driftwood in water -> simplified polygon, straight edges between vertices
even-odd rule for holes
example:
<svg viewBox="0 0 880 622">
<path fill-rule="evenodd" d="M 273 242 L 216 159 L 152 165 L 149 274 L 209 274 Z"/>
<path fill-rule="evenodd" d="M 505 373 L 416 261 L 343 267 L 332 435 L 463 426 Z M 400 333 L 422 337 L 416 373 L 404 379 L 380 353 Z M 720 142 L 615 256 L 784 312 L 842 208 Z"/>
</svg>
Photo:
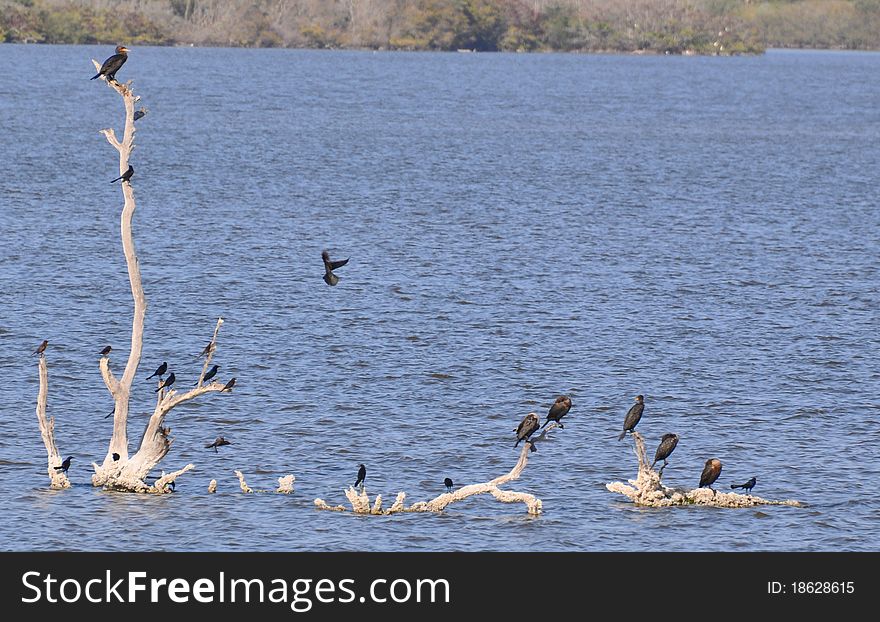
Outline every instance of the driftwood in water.
<svg viewBox="0 0 880 622">
<path fill-rule="evenodd" d="M 294 488 L 295 476 L 291 474 L 284 476 L 278 477 L 279 487 L 273 491 L 261 489 L 252 489 L 247 483 L 241 470 L 235 470 L 234 472 L 239 481 L 240 488 L 243 493 L 261 493 L 274 492 L 280 494 L 291 494 L 295 492 Z M 209 492 L 216 492 L 216 480 L 212 480 L 212 484 L 209 488 Z"/>
<path fill-rule="evenodd" d="M 351 512 L 358 514 L 385 515 L 406 512 L 441 512 L 449 505 L 476 495 L 489 494 L 499 501 L 506 503 L 525 503 L 528 514 L 537 515 L 542 512 L 542 501 L 529 493 L 502 490 L 500 486 L 519 478 L 527 465 L 532 447 L 537 448 L 539 442 L 545 439 L 548 433 L 558 426 L 554 421 L 546 427 L 540 435 L 525 443 L 520 452 L 519 459 L 510 472 L 483 483 L 466 485 L 452 492 L 444 493 L 429 501 L 421 501 L 405 507 L 406 492 L 399 492 L 393 504 L 387 509 L 382 509 L 382 495 L 377 495 L 371 503 L 364 486 L 360 492 L 350 486 L 344 493 L 351 506 Z M 349 510 L 343 505 L 331 506 L 319 498 L 314 501 L 315 506 L 321 510 L 345 512 Z"/>
<path fill-rule="evenodd" d="M 52 489 L 58 489 L 69 488 L 71 484 L 65 472 L 55 468 L 61 466 L 62 461 L 54 436 L 54 417 L 47 418 L 46 413 L 48 389 L 48 373 L 45 355 L 41 353 L 39 359 L 39 389 L 36 409 L 36 413 L 42 437 L 47 453 L 47 471 Z"/>
<path fill-rule="evenodd" d="M 639 465 L 637 478 L 626 483 L 614 482 L 606 484 L 607 490 L 624 495 L 638 505 L 652 507 L 659 507 L 693 505 L 733 508 L 751 507 L 763 505 L 783 505 L 800 507 L 802 503 L 792 500 L 778 501 L 765 499 L 749 494 L 715 492 L 708 488 L 698 488 L 689 490 L 666 487 L 661 483 L 661 473 L 653 469 L 647 455 L 643 439 L 638 432 L 633 432 L 632 436 L 635 443 L 634 449 Z"/>
</svg>

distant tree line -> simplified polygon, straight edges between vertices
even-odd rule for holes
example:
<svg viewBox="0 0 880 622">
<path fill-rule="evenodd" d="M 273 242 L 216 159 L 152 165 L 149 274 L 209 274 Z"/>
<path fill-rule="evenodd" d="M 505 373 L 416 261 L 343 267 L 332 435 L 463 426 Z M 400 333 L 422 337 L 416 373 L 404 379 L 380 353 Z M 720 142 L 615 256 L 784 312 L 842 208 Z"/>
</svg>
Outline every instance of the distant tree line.
<svg viewBox="0 0 880 622">
<path fill-rule="evenodd" d="M 880 0 L 0 0 L 0 41 L 17 42 L 181 45 L 436 50 L 629 52 L 720 54 L 758 53 L 769 47 L 880 49 Z"/>
</svg>

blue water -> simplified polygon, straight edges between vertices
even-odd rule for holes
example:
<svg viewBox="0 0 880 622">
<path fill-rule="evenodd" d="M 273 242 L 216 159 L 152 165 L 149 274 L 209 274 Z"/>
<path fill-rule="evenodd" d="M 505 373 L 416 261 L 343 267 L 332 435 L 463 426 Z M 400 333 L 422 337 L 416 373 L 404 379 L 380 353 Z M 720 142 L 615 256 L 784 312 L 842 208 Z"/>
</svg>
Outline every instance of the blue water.
<svg viewBox="0 0 880 622">
<path fill-rule="evenodd" d="M 97 130 L 123 124 L 121 99 L 93 76 L 90 60 L 111 55 L 109 46 L 1 46 L 0 106 L 0 549 L 23 550 L 877 550 L 880 546 L 878 482 L 880 197 L 880 53 L 772 52 L 758 57 L 716 58 L 135 48 L 118 78 L 131 79 L 150 115 L 137 122 L 135 238 L 149 307 L 129 430 L 133 452 L 152 406 L 154 384 L 141 380 L 166 359 L 182 385 L 194 383 L 201 368 L 193 361 L 223 315 L 217 358 L 221 380 L 238 377 L 236 391 L 180 406 L 167 419 L 176 441 L 161 466 L 168 470 L 195 463 L 173 494 L 159 497 L 105 492 L 90 486 L 91 463 L 106 454 L 112 403 L 99 375 L 97 351 L 111 343 L 113 369 L 123 369 L 130 334 L 131 300 L 117 226 L 121 207 L 117 155 Z M 403 489 L 410 503 L 439 495 L 447 475 L 460 485 L 500 476 L 516 462 L 513 428 L 531 410 L 542 416 L 562 392 L 574 399 L 565 427 L 540 446 L 514 488 L 542 498 L 542 516 L 479 496 L 434 515 L 363 517 L 314 510 L 315 497 L 340 504 L 362 461 L 368 467 L 367 490 L 388 500 Z M 723 461 L 720 488 L 758 476 L 755 495 L 806 502 L 808 507 L 640 509 L 604 486 L 636 475 L 630 440 L 616 441 L 626 411 L 637 393 L 647 396 L 640 430 L 652 449 L 666 431 L 682 437 L 663 478 L 669 485 L 694 487 L 707 457 Z M 49 338 L 50 409 L 61 454 L 74 456 L 71 490 L 50 492 L 34 406 L 38 384 L 34 347 Z M 271 488 L 279 475 L 296 474 L 295 495 L 241 495 L 232 469 L 243 469 L 252 487 Z M 335 258 L 352 257 L 335 288 L 323 284 L 320 252 L 327 247 Z M 221 433 L 235 443 L 215 454 L 203 446 Z"/>
</svg>

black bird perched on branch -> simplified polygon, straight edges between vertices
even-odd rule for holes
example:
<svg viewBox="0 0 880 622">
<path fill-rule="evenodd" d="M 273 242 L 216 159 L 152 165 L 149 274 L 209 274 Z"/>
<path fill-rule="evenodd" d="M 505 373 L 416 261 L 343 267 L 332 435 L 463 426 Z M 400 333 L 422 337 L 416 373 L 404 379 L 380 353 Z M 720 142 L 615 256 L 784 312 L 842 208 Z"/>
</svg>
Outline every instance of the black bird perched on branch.
<svg viewBox="0 0 880 622">
<path fill-rule="evenodd" d="M 156 376 L 162 377 L 166 372 L 168 368 L 167 362 L 163 362 L 156 370 L 153 374 L 147 377 L 146 379 L 150 379 Z"/>
<path fill-rule="evenodd" d="M 345 259 L 345 260 L 331 261 L 328 251 L 324 250 L 322 253 L 322 257 L 325 269 L 325 273 L 323 279 L 329 286 L 334 286 L 339 282 L 339 277 L 334 274 L 333 270 L 337 269 L 347 264 L 350 258 Z"/>
<path fill-rule="evenodd" d="M 635 397 L 636 403 L 630 408 L 625 417 L 623 432 L 619 436 L 618 440 L 622 440 L 625 436 L 627 431 L 632 432 L 640 420 L 644 410 L 644 398 L 642 394 Z"/>
<path fill-rule="evenodd" d="M 701 488 L 705 486 L 709 487 L 715 493 L 714 489 L 711 488 L 711 484 L 715 482 L 720 475 L 722 468 L 722 463 L 717 459 L 708 459 L 701 474 L 699 486 Z"/>
<path fill-rule="evenodd" d="M 129 182 L 134 172 L 133 166 L 129 165 L 128 170 L 119 177 L 111 181 L 110 183 L 114 183 L 117 181 L 121 180 L 124 182 Z"/>
<path fill-rule="evenodd" d="M 111 456 L 113 461 L 117 461 L 121 458 L 120 454 L 114 452 Z"/>
<path fill-rule="evenodd" d="M 176 378 L 174 373 L 172 372 L 159 386 L 154 392 L 158 392 L 162 389 L 167 389 L 175 382 Z"/>
<path fill-rule="evenodd" d="M 731 484 L 729 488 L 734 489 L 740 488 L 744 490 L 749 495 L 756 484 L 757 477 L 753 477 L 746 482 L 742 484 L 738 485 Z"/>
<path fill-rule="evenodd" d="M 452 492 L 452 489 L 454 485 L 452 478 L 446 477 L 444 480 L 444 485 L 446 486 L 447 492 Z"/>
<path fill-rule="evenodd" d="M 115 413 L 115 407 L 114 410 L 110 411 L 110 413 L 103 418 L 108 418 L 114 415 Z"/>
<path fill-rule="evenodd" d="M 209 342 L 208 344 L 201 352 L 197 357 L 197 359 L 204 357 L 202 356 L 206 356 L 209 354 L 213 351 L 215 347 L 213 342 Z"/>
<path fill-rule="evenodd" d="M 663 460 L 664 464 L 661 470 L 667 465 L 667 459 L 675 449 L 679 441 L 679 437 L 676 434 L 669 433 L 662 435 L 661 442 L 656 451 L 654 461 L 651 466 L 652 469 L 658 461 Z"/>
<path fill-rule="evenodd" d="M 539 429 L 539 421 L 537 415 L 534 413 L 529 413 L 521 422 L 516 429 L 517 441 L 515 444 L 515 448 L 522 440 L 529 440 L 530 436 Z"/>
<path fill-rule="evenodd" d="M 558 396 L 549 411 L 545 423 L 541 427 L 542 429 L 552 421 L 554 421 L 558 424 L 560 428 L 564 428 L 560 421 L 569 411 L 572 405 L 572 402 L 570 398 L 566 396 Z"/>
<path fill-rule="evenodd" d="M 222 436 L 218 436 L 214 442 L 205 446 L 207 448 L 214 448 L 216 453 L 218 453 L 218 447 L 221 446 L 229 445 L 233 444 Z"/>
<path fill-rule="evenodd" d="M 66 474 L 68 470 L 71 465 L 72 457 L 68 457 L 63 460 L 62 465 L 54 467 L 55 470 L 64 472 Z"/>
<path fill-rule="evenodd" d="M 232 377 L 226 384 L 220 392 L 229 391 L 231 391 L 234 386 L 235 386 L 236 382 L 236 377 Z"/>
<path fill-rule="evenodd" d="M 361 484 L 365 482 L 366 473 L 366 469 L 364 464 L 360 464 L 357 476 L 357 479 L 354 485 L 355 489 Z"/>
<path fill-rule="evenodd" d="M 97 74 L 90 79 L 93 80 L 103 75 L 110 81 L 116 81 L 115 75 L 117 72 L 127 60 L 127 54 L 129 50 L 124 46 L 120 45 L 115 48 L 115 54 L 105 60 Z"/>
<path fill-rule="evenodd" d="M 203 382 L 207 382 L 216 376 L 219 366 L 214 364 L 210 370 L 208 370 L 203 379 Z"/>
<path fill-rule="evenodd" d="M 112 351 L 112 347 L 108 345 L 100 351 L 101 356 L 106 356 Z"/>
<path fill-rule="evenodd" d="M 48 343 L 48 340 L 43 340 L 43 341 L 38 347 L 32 354 L 37 354 L 41 356 L 42 356 L 47 347 Z"/>
</svg>

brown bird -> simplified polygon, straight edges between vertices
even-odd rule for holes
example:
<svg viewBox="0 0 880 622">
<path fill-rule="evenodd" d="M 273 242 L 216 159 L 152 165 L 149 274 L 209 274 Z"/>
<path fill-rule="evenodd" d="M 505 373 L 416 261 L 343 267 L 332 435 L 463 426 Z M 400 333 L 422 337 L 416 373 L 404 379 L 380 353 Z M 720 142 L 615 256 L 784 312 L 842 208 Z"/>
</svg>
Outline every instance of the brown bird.
<svg viewBox="0 0 880 622">
<path fill-rule="evenodd" d="M 112 347 L 109 345 L 102 349 L 100 353 L 102 356 L 106 356 L 112 351 Z"/>
<path fill-rule="evenodd" d="M 221 446 L 229 445 L 233 444 L 222 436 L 218 436 L 214 442 L 205 446 L 207 448 L 214 448 L 216 454 L 218 451 L 218 447 Z"/>
<path fill-rule="evenodd" d="M 541 427 L 542 429 L 552 421 L 556 422 L 560 428 L 564 428 L 560 421 L 569 411 L 572 405 L 572 402 L 570 398 L 566 396 L 558 396 L 549 411 L 545 423 Z"/>
<path fill-rule="evenodd" d="M 712 458 L 707 461 L 702 472 L 699 485 L 700 488 L 705 486 L 710 488 L 715 495 L 715 490 L 711 488 L 711 484 L 717 480 L 722 470 L 722 464 L 718 459 Z"/>
<path fill-rule="evenodd" d="M 41 356 L 42 356 L 47 347 L 48 343 L 48 340 L 43 340 L 43 341 L 38 347 L 32 354 L 37 354 Z"/>
<path fill-rule="evenodd" d="M 632 432 L 640 420 L 644 410 L 644 395 L 638 395 L 635 399 L 636 403 L 630 408 L 625 417 L 623 432 L 619 436 L 618 440 L 622 440 L 625 436 L 627 431 Z"/>
<path fill-rule="evenodd" d="M 229 391 L 231 391 L 234 386 L 235 386 L 236 382 L 236 377 L 232 377 L 221 390 L 220 392 Z"/>
<path fill-rule="evenodd" d="M 105 60 L 97 74 L 89 79 L 93 80 L 105 75 L 108 81 L 116 81 L 115 74 L 122 66 L 126 62 L 129 49 L 124 46 L 120 45 L 115 48 L 115 54 Z"/>
<path fill-rule="evenodd" d="M 516 429 L 517 441 L 515 447 L 523 440 L 528 441 L 530 436 L 539 429 L 539 421 L 537 415 L 534 413 L 529 413 L 521 422 Z"/>
<path fill-rule="evenodd" d="M 322 257 L 325 269 L 325 273 L 323 279 L 329 286 L 334 286 L 339 282 L 339 277 L 334 274 L 333 270 L 337 269 L 347 264 L 350 258 L 345 259 L 345 260 L 331 261 L 328 251 L 324 250 L 322 253 Z"/>
<path fill-rule="evenodd" d="M 661 442 L 656 451 L 654 461 L 651 465 L 652 469 L 659 460 L 663 460 L 664 464 L 661 470 L 667 465 L 667 459 L 675 449 L 679 441 L 679 437 L 676 434 L 669 433 L 662 435 Z"/>
</svg>

